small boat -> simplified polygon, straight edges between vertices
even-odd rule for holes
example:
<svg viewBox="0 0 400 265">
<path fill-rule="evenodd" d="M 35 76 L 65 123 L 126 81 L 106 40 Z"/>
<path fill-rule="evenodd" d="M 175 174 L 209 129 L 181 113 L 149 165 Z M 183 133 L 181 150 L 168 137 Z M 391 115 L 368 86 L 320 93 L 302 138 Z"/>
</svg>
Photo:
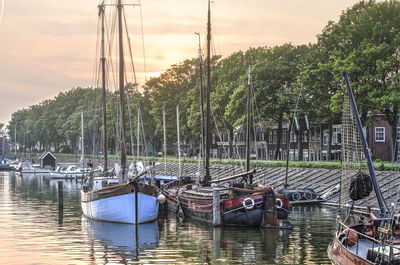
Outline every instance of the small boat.
<svg viewBox="0 0 400 265">
<path fill-rule="evenodd" d="M 50 170 L 40 168 L 40 165 L 38 165 L 34 166 L 33 164 L 28 161 L 26 161 L 19 163 L 16 167 L 16 171 L 21 173 L 24 174 L 49 174 L 50 172 Z"/>
<path fill-rule="evenodd" d="M 12 168 L 9 163 L 8 163 L 4 160 L 2 160 L 0 164 L 0 171 L 8 171 L 12 170 Z"/>
<path fill-rule="evenodd" d="M 320 197 L 314 190 L 310 188 L 298 189 L 289 189 L 283 188 L 285 189 L 278 190 L 278 193 L 287 196 L 291 202 L 292 204 L 311 203 L 317 203 L 323 201 Z"/>
<path fill-rule="evenodd" d="M 50 173 L 51 178 L 53 179 L 57 179 L 57 178 L 61 179 L 65 178 L 69 179 L 76 178 L 83 178 L 88 177 L 90 173 L 94 176 L 98 176 L 102 169 L 101 167 L 94 169 L 90 167 L 84 168 L 78 166 L 74 164 L 65 164 L 57 166 L 56 170 Z"/>
<path fill-rule="evenodd" d="M 66 179 L 83 178 L 89 176 L 89 173 L 94 169 L 88 168 L 82 168 L 75 165 L 69 165 L 63 164 L 65 165 L 58 165 L 55 171 L 50 172 L 50 177 L 53 179 Z M 98 174 L 98 172 L 100 171 L 96 170 L 92 173 L 94 174 Z"/>
<path fill-rule="evenodd" d="M 368 173 L 361 170 L 355 173 L 348 186 L 346 186 L 348 180 L 347 174 L 342 173 L 341 184 L 342 184 L 340 201 L 345 201 L 352 200 L 350 209 L 347 216 L 344 220 L 338 219 L 338 227 L 333 240 L 329 245 L 327 251 L 332 264 L 339 265 L 361 265 L 400 264 L 400 216 L 394 211 L 397 200 L 393 204 L 391 212 L 384 201 L 375 173 L 367 143 L 365 137 L 352 90 L 346 72 L 343 72 L 343 78 L 347 87 L 347 94 L 344 98 L 343 109 L 343 135 L 345 136 L 342 142 L 342 170 L 350 170 L 351 173 L 355 169 L 359 170 L 362 159 L 367 161 Z M 377 203 L 378 203 L 380 216 L 378 219 L 372 211 L 370 206 L 367 207 L 367 216 L 361 215 L 358 221 L 354 217 L 353 205 L 355 201 L 367 198 L 374 189 Z M 349 188 L 349 196 L 344 192 L 347 192 L 344 188 Z M 359 150 L 359 152 L 354 152 L 354 150 Z"/>
</svg>

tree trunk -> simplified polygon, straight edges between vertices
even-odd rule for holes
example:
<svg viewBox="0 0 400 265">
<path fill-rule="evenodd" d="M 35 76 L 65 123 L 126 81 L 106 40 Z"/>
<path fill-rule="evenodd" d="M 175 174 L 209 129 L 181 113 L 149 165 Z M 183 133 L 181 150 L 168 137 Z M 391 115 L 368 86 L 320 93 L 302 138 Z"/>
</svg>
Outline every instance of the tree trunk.
<svg viewBox="0 0 400 265">
<path fill-rule="evenodd" d="M 302 139 L 302 132 L 301 127 L 298 132 L 298 136 L 297 141 L 298 139 L 298 149 L 297 147 L 298 153 L 298 161 L 302 161 L 303 160 L 303 156 L 302 143 L 301 145 Z"/>
<path fill-rule="evenodd" d="M 397 142 L 397 129 L 398 117 L 397 119 L 398 112 L 397 108 L 394 108 L 392 114 L 392 118 L 390 123 L 391 127 L 392 145 L 392 161 L 397 161 L 398 153 L 398 146 L 399 142 Z"/>
<path fill-rule="evenodd" d="M 332 123 L 333 122 L 329 123 L 328 140 L 328 145 L 327 156 L 327 160 L 331 160 L 332 138 L 332 131 L 333 131 L 332 127 L 333 127 Z"/>
<path fill-rule="evenodd" d="M 277 143 L 275 153 L 274 160 L 278 160 L 276 159 L 280 158 L 280 150 L 282 134 L 282 129 L 283 117 L 283 113 L 280 113 L 278 120 L 278 124 L 277 139 Z"/>
<path fill-rule="evenodd" d="M 233 154 L 233 141 L 234 135 L 233 128 L 229 128 L 229 146 L 228 153 L 229 159 L 231 159 Z"/>
</svg>

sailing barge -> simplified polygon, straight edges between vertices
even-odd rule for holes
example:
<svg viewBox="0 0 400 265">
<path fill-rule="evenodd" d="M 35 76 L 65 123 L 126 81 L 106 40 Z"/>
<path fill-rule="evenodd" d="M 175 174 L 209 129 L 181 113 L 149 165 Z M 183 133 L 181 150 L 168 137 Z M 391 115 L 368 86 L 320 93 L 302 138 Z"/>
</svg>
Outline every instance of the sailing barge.
<svg viewBox="0 0 400 265">
<path fill-rule="evenodd" d="M 289 213 L 289 200 L 284 196 L 278 194 L 270 187 L 260 187 L 256 189 L 243 188 L 242 184 L 233 184 L 233 186 L 228 188 L 219 188 L 216 186 L 203 186 L 193 183 L 183 183 L 179 181 L 168 183 L 164 195 L 166 196 L 169 210 L 174 211 L 182 210 L 183 215 L 198 220 L 216 225 L 239 226 L 257 226 L 269 228 L 286 229 L 292 228 L 292 224 L 287 220 Z M 218 180 L 219 181 L 225 181 L 253 174 L 255 171 L 240 174 L 230 177 Z M 211 181 L 212 184 L 218 181 Z"/>
<path fill-rule="evenodd" d="M 137 180 L 141 177 L 145 176 L 146 170 L 134 177 L 129 177 L 126 171 L 125 130 L 125 122 L 121 122 L 120 153 L 121 151 L 121 172 L 114 175 L 94 179 L 92 174 L 81 190 L 81 206 L 84 215 L 94 220 L 123 223 L 136 224 L 144 223 L 152 221 L 156 219 L 158 215 L 159 205 L 159 200 L 162 200 L 162 196 L 158 197 L 157 187 L 141 183 Z M 125 69 L 124 64 L 122 19 L 123 9 L 122 0 L 118 0 L 116 5 L 118 13 L 119 61 L 119 91 L 121 116 L 120 117 L 121 121 L 125 121 L 124 93 L 125 83 Z M 103 90 L 103 128 L 106 128 L 105 93 L 105 63 L 104 30 L 104 16 L 105 6 L 104 2 L 99 7 L 99 15 L 101 16 L 102 34 L 102 56 L 101 60 L 102 64 Z M 107 168 L 107 152 L 105 151 L 105 161 L 104 159 L 105 171 Z M 107 150 L 106 142 L 104 139 L 104 151 Z"/>
<path fill-rule="evenodd" d="M 233 176 L 217 180 L 211 180 L 209 168 L 210 144 L 210 92 L 211 88 L 210 73 L 211 14 L 210 9 L 210 0 L 208 2 L 207 45 L 207 69 L 206 110 L 205 135 L 201 137 L 205 140 L 205 175 L 202 181 L 198 180 L 198 183 L 192 180 L 180 180 L 173 182 L 167 184 L 164 193 L 168 203 L 168 208 L 173 211 L 181 212 L 185 216 L 216 225 L 239 226 L 254 226 L 281 229 L 288 229 L 292 228 L 292 224 L 287 220 L 289 212 L 289 201 L 286 195 L 279 195 L 270 187 L 253 184 L 253 174 L 256 172 L 250 170 L 250 156 L 249 143 L 251 123 L 250 119 L 251 77 L 249 64 L 249 74 L 247 92 L 247 121 L 246 144 L 246 172 Z M 217 183 L 231 181 L 242 178 L 239 183 L 230 183 L 229 186 L 218 186 Z"/>
</svg>

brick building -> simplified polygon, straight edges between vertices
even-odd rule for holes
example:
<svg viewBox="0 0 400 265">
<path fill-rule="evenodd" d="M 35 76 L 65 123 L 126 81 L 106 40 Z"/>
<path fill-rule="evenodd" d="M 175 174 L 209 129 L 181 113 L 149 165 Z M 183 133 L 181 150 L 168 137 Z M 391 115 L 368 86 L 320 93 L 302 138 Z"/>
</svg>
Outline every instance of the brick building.
<svg viewBox="0 0 400 265">
<path fill-rule="evenodd" d="M 290 136 L 289 151 L 289 160 L 309 161 L 328 160 L 341 160 L 342 127 L 341 124 L 333 124 L 330 138 L 330 126 L 326 124 L 317 124 L 309 123 L 307 117 L 300 119 L 296 119 L 295 125 Z M 364 128 L 364 134 L 366 134 L 368 145 L 374 159 L 379 159 L 383 161 L 390 161 L 392 156 L 392 146 L 391 127 L 388 122 L 384 119 L 384 115 L 377 115 L 372 128 Z M 250 151 L 251 157 L 266 160 L 274 160 L 275 154 L 278 144 L 278 124 L 271 124 L 268 126 L 259 127 L 254 131 L 252 131 L 250 142 Z M 228 158 L 230 140 L 229 133 L 225 132 L 219 137 L 213 134 L 213 143 L 215 147 L 212 155 L 222 158 Z M 234 129 L 233 150 L 233 158 L 244 158 L 246 154 L 245 145 L 246 136 L 241 125 Z M 280 145 L 278 151 L 278 160 L 286 160 L 287 152 L 287 138 L 289 121 L 284 121 L 282 125 L 282 136 Z M 400 137 L 400 128 L 397 128 L 398 137 Z M 328 144 L 331 137 L 331 145 Z M 329 156 L 329 147 L 331 150 Z"/>
</svg>

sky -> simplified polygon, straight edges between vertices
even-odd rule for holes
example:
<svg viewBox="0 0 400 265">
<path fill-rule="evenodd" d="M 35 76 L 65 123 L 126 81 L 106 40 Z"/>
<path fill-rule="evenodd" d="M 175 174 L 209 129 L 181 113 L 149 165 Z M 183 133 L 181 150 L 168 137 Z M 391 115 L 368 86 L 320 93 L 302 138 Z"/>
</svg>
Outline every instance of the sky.
<svg viewBox="0 0 400 265">
<path fill-rule="evenodd" d="M 65 0 L 0 0 L 0 67 L 0 122 L 7 123 L 11 118 L 11 114 L 19 109 L 28 107 L 54 97 L 61 92 L 76 87 L 92 87 L 96 85 L 94 72 L 99 59 L 96 54 L 98 12 L 97 7 L 99 1 Z M 214 0 L 211 5 L 213 34 L 215 54 L 227 56 L 234 52 L 252 47 L 281 45 L 289 42 L 295 45 L 312 43 L 316 43 L 316 35 L 320 33 L 329 20 L 337 21 L 342 11 L 359 1 L 352 0 Z M 207 0 L 141 0 L 146 66 L 146 76 L 143 60 L 143 46 L 140 23 L 140 7 L 127 6 L 126 11 L 131 39 L 136 72 L 139 84 L 143 84 L 145 80 L 159 75 L 173 64 L 198 56 L 198 36 L 193 32 L 200 32 L 203 48 L 205 43 L 207 11 Z M 125 0 L 126 3 L 138 3 L 137 0 Z"/>
</svg>

